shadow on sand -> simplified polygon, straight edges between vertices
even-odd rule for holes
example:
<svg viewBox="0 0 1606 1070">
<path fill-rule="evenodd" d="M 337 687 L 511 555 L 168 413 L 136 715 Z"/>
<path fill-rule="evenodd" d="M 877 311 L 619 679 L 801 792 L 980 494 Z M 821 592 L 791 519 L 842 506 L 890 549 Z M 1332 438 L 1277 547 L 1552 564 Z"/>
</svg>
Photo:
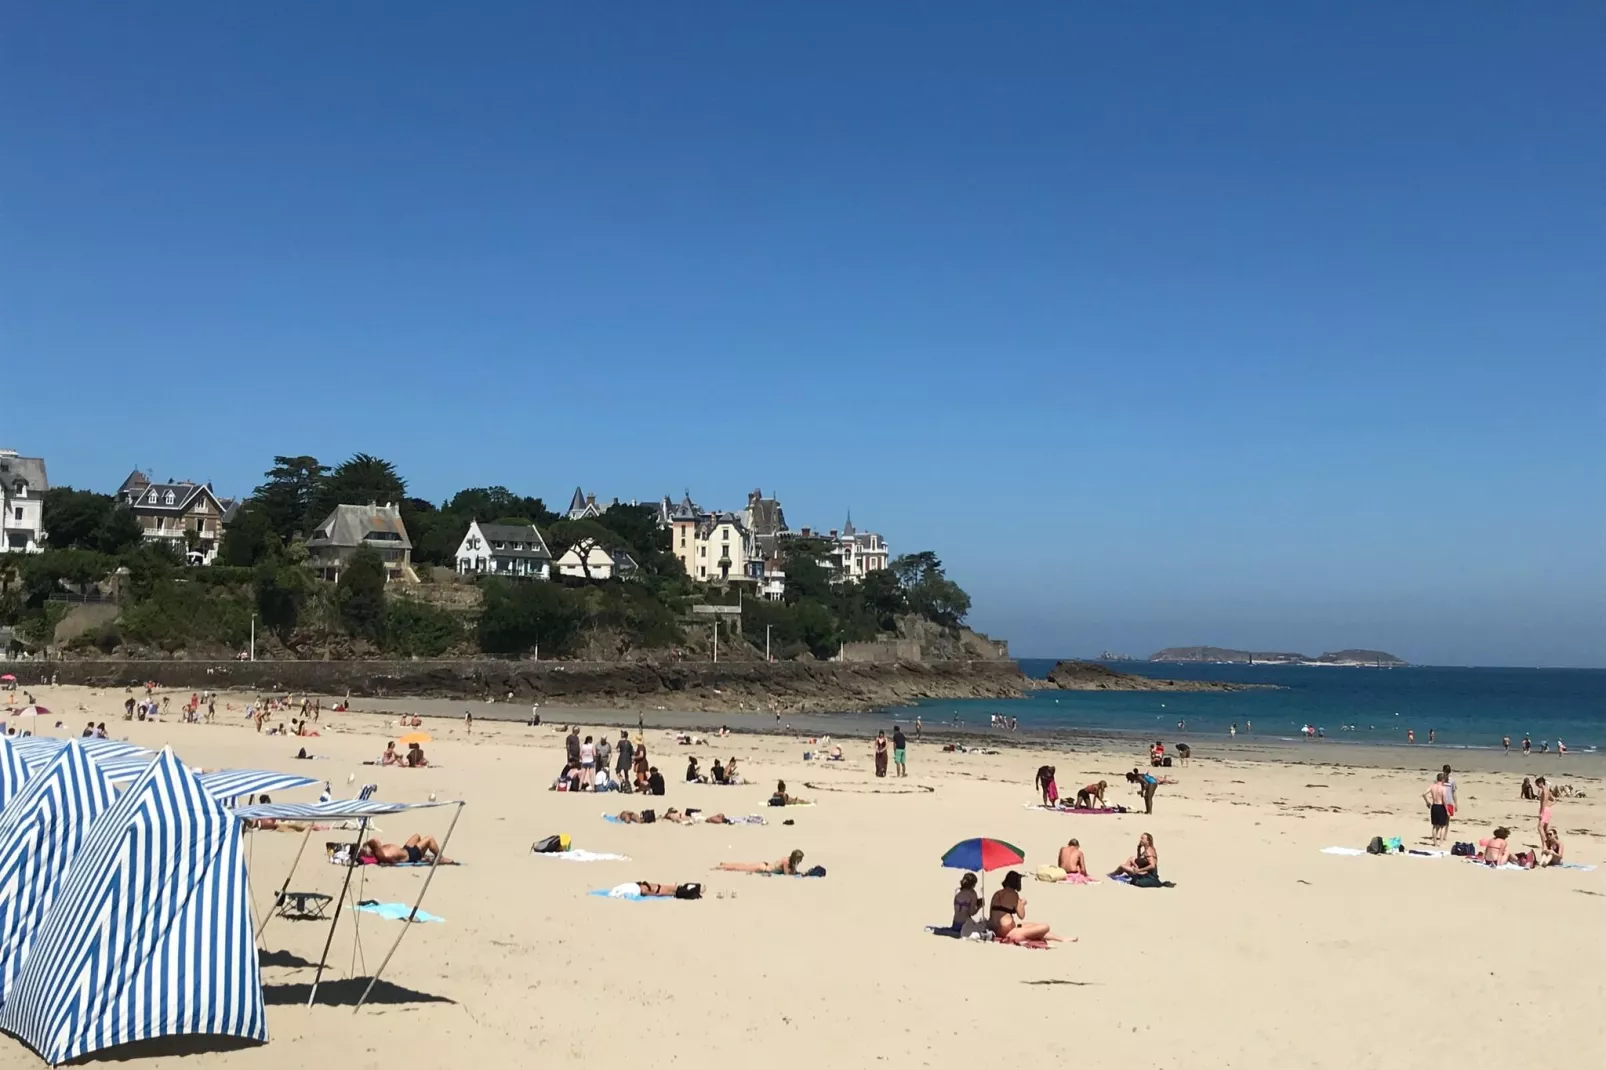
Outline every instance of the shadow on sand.
<svg viewBox="0 0 1606 1070">
<path fill-rule="evenodd" d="M 193 1034 L 186 1034 L 140 1041 L 94 1052 L 62 1065 L 73 1066 L 226 1053 L 261 1046 L 260 1041 L 232 1036 Z"/>
<path fill-rule="evenodd" d="M 368 978 L 325 980 L 318 988 L 316 1006 L 355 1006 L 370 982 Z M 366 1002 L 370 1004 L 391 1005 L 413 1003 L 456 1003 L 448 998 L 403 987 L 381 979 L 375 985 Z M 264 984 L 264 996 L 267 1006 L 305 1004 L 312 990 L 311 982 L 298 983 Z"/>
</svg>

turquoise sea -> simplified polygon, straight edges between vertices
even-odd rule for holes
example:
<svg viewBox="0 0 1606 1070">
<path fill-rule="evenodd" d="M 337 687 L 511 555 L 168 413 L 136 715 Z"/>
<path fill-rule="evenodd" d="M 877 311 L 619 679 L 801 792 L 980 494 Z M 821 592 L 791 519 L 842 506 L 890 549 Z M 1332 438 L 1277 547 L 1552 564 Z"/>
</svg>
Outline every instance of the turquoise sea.
<svg viewBox="0 0 1606 1070">
<path fill-rule="evenodd" d="M 1378 744 L 1405 744 L 1407 729 L 1415 729 L 1417 743 L 1426 743 L 1430 729 L 1440 745 L 1499 748 L 1502 736 L 1511 736 L 1514 751 L 1528 733 L 1537 752 L 1543 740 L 1554 750 L 1558 739 L 1578 753 L 1606 745 L 1606 670 L 1420 667 L 1387 669 L 1256 665 L 1113 663 L 1117 670 L 1164 678 L 1274 684 L 1280 689 L 1229 693 L 1096 692 L 1040 691 L 1018 700 L 935 700 L 921 703 L 916 711 L 932 728 L 960 718 L 968 728 L 986 727 L 993 712 L 1015 717 L 1022 730 L 1073 729 L 1181 738 L 1225 735 L 1234 722 L 1242 733 L 1251 722 L 1256 737 L 1297 738 L 1304 724 L 1318 726 L 1330 741 Z M 1055 662 L 1025 658 L 1020 663 L 1029 676 L 1042 678 Z"/>
</svg>

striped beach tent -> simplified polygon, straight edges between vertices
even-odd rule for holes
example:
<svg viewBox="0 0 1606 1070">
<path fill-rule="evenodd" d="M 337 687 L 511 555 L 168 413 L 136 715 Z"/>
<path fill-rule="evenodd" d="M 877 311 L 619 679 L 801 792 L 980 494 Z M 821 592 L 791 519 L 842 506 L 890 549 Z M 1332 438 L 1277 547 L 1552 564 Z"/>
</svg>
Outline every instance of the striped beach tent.
<svg viewBox="0 0 1606 1070">
<path fill-rule="evenodd" d="M 94 821 L 112 805 L 115 793 L 110 780 L 75 742 L 58 751 L 56 757 L 21 788 L 0 813 L 0 1009 L 5 1005 L 18 972 L 29 953 L 36 930 L 55 900 L 63 874 L 80 849 Z"/>
<path fill-rule="evenodd" d="M 201 773 L 198 778 L 207 791 L 216 798 L 227 803 L 244 796 L 269 792 L 276 792 L 310 786 L 320 783 L 317 779 L 267 770 L 232 769 Z"/>
<path fill-rule="evenodd" d="M 0 808 L 4 807 L 11 796 L 20 789 L 27 777 L 27 770 L 22 758 L 8 737 L 0 734 Z"/>
<path fill-rule="evenodd" d="M 0 1028 L 27 1044 L 52 1065 L 108 1048 L 163 1036 L 209 1034 L 267 1041 L 264 1003 L 250 907 L 240 825 L 167 748 L 100 816 L 62 880 L 55 903 L 39 927 L 6 1006 L 0 1010 Z"/>
</svg>

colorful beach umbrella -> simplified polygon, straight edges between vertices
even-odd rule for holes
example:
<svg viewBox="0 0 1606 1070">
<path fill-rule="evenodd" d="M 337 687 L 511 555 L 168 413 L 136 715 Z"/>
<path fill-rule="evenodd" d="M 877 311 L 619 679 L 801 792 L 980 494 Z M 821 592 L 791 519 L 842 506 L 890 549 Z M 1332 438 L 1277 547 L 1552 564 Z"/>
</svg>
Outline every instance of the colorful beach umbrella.
<svg viewBox="0 0 1606 1070">
<path fill-rule="evenodd" d="M 428 733 L 418 731 L 405 734 L 398 738 L 397 742 L 402 745 L 410 745 L 414 743 L 422 744 L 432 742 L 432 738 Z"/>
<path fill-rule="evenodd" d="M 12 674 L 0 675 L 0 682 L 8 682 L 15 681 L 16 677 Z"/>
<path fill-rule="evenodd" d="M 37 705 L 32 705 L 21 708 L 23 709 L 17 711 L 16 716 L 27 717 L 32 717 L 51 716 L 51 711 L 44 707 Z"/>
<path fill-rule="evenodd" d="M 1001 840 L 989 838 L 977 838 L 960 842 L 948 850 L 941 859 L 943 867 L 985 872 L 1024 863 L 1024 852 L 1016 846 Z"/>
</svg>

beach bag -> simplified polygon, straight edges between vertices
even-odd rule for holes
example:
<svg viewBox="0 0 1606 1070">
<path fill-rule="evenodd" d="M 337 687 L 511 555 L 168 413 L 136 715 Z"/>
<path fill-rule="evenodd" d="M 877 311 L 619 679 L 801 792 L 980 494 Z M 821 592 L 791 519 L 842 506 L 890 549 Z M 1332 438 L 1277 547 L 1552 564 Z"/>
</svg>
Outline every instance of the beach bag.
<svg viewBox="0 0 1606 1070">
<path fill-rule="evenodd" d="M 1473 844 L 1465 842 L 1456 842 L 1451 849 L 1451 854 L 1455 856 L 1472 856 L 1476 854 L 1476 849 Z"/>
<path fill-rule="evenodd" d="M 688 883 L 677 885 L 674 898 L 681 899 L 700 899 L 702 895 L 702 886 L 698 883 Z"/>
<path fill-rule="evenodd" d="M 1369 843 L 1366 849 L 1368 854 L 1378 855 L 1386 853 L 1387 849 L 1381 836 L 1374 836 Z"/>
<path fill-rule="evenodd" d="M 1166 756 L 1160 761 L 1161 766 L 1170 768 L 1172 765 L 1172 759 L 1170 756 Z"/>
<path fill-rule="evenodd" d="M 558 834 L 545 837 L 532 844 L 531 849 L 532 853 L 561 853 L 569 850 L 572 841 L 568 835 Z"/>
<path fill-rule="evenodd" d="M 655 823 L 656 819 L 656 812 L 652 809 L 646 809 L 641 812 L 641 824 Z"/>
<path fill-rule="evenodd" d="M 1047 882 L 1064 882 L 1067 872 L 1057 865 L 1045 864 L 1038 867 L 1035 873 L 1035 878 L 1040 881 Z"/>
<path fill-rule="evenodd" d="M 816 865 L 805 871 L 802 876 L 806 877 L 818 877 L 822 878 L 826 876 L 826 870 L 824 866 Z"/>
</svg>

